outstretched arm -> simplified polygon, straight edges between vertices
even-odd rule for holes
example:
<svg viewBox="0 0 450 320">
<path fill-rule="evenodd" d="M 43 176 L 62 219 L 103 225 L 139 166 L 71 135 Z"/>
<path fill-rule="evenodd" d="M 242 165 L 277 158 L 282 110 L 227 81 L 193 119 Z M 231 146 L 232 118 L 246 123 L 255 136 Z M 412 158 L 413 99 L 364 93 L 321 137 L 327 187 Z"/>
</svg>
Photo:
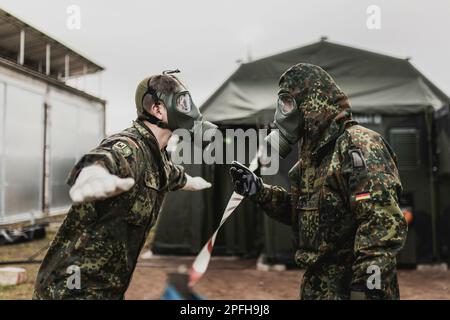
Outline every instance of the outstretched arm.
<svg viewBox="0 0 450 320">
<path fill-rule="evenodd" d="M 235 191 L 236 192 L 248 198 L 259 205 L 266 213 L 270 217 L 286 225 L 292 225 L 291 202 L 291 198 L 290 194 L 280 187 L 267 185 L 263 183 L 262 179 L 255 174 L 245 166 L 237 162 L 233 162 L 230 171 Z"/>
<path fill-rule="evenodd" d="M 96 164 L 82 169 L 75 183 L 69 191 L 69 195 L 74 203 L 80 203 L 113 197 L 131 189 L 135 183 L 134 178 L 121 178 L 108 172 L 103 166 Z"/>
<path fill-rule="evenodd" d="M 67 182 L 71 187 L 69 194 L 73 202 L 77 204 L 87 202 L 113 197 L 129 190 L 134 186 L 137 173 L 137 168 L 136 161 L 138 157 L 138 147 L 130 140 L 122 137 L 120 140 L 114 139 L 105 140 L 100 146 L 92 150 L 81 158 L 71 172 Z"/>
<path fill-rule="evenodd" d="M 186 179 L 186 183 L 182 189 L 182 190 L 191 191 L 198 191 L 209 188 L 213 185 L 201 177 L 191 177 L 190 175 L 186 174 L 185 173 Z"/>
<path fill-rule="evenodd" d="M 258 204 L 265 212 L 268 216 L 284 224 L 291 226 L 293 221 L 292 219 L 291 198 L 291 194 L 287 192 L 284 188 L 277 186 L 272 186 L 264 184 L 263 183 L 263 187 L 258 195 L 252 200 Z"/>
</svg>

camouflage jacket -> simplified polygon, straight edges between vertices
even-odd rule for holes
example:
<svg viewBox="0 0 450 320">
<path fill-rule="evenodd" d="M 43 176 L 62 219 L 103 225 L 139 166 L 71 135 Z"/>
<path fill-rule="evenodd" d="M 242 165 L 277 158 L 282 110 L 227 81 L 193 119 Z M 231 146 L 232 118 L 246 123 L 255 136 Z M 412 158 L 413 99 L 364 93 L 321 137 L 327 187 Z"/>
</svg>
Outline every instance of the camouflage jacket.
<svg viewBox="0 0 450 320">
<path fill-rule="evenodd" d="M 301 288 L 301 298 L 306 299 L 348 299 L 351 291 L 361 292 L 369 299 L 394 299 L 399 297 L 399 293 L 396 275 L 396 255 L 403 246 L 407 232 L 407 225 L 398 203 L 401 190 L 401 184 L 394 154 L 386 141 L 379 134 L 361 126 L 351 119 L 350 105 L 347 98 L 328 75 L 322 70 L 306 80 L 302 69 L 292 76 L 290 81 L 303 82 L 303 88 L 309 86 L 309 92 L 303 94 L 300 105 L 305 115 L 305 137 L 299 144 L 299 160 L 289 173 L 291 184 L 291 193 L 277 186 L 264 185 L 262 192 L 255 199 L 270 217 L 293 227 L 298 248 L 294 257 L 299 266 L 306 269 Z M 367 286 L 376 270 L 380 272 L 380 287 Z"/>
<path fill-rule="evenodd" d="M 115 197 L 99 201 L 72 206 L 52 243 L 40 268 L 35 285 L 34 299 L 121 299 L 127 289 L 141 249 L 150 230 L 155 223 L 167 192 L 179 189 L 187 182 L 183 168 L 175 165 L 170 161 L 165 150 L 160 150 L 156 139 L 149 129 L 141 122 L 137 121 L 129 128 L 102 141 L 100 146 L 86 154 L 75 166 L 68 178 L 68 184 L 73 185 L 81 169 L 92 164 L 99 164 L 107 168 L 109 172 L 122 178 L 131 177 L 137 181 L 131 190 Z M 70 266 L 79 267 L 81 288 L 69 288 Z"/>
</svg>

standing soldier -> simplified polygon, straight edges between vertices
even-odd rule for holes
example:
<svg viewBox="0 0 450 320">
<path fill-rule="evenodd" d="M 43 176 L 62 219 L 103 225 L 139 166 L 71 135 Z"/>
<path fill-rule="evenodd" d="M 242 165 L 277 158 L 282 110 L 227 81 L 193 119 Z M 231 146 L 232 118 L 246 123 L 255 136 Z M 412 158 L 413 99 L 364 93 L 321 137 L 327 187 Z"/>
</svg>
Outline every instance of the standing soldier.
<svg viewBox="0 0 450 320">
<path fill-rule="evenodd" d="M 169 159 L 165 149 L 173 130 L 182 128 L 203 133 L 208 129 L 215 130 L 216 126 L 203 120 L 199 111 L 192 101 L 189 93 L 182 83 L 173 75 L 167 73 L 146 78 L 138 85 L 135 96 L 138 118 L 131 127 L 102 141 L 98 147 L 88 153 L 76 164 L 69 177 L 70 195 L 74 203 L 53 241 L 41 266 L 35 284 L 34 299 L 123 299 L 131 279 L 140 252 L 150 230 L 154 225 L 167 192 L 179 189 L 194 191 L 208 188 L 212 185 L 200 177 L 191 177 L 184 173 L 183 167 L 174 165 Z M 77 275 L 80 279 L 74 280 Z"/>
<path fill-rule="evenodd" d="M 396 255 L 403 246 L 407 233 L 407 225 L 398 204 L 401 185 L 394 154 L 387 142 L 379 134 L 361 126 L 352 120 L 349 100 L 328 74 L 318 66 L 300 63 L 287 70 L 280 78 L 275 123 L 278 129 L 268 136 L 268 140 L 283 158 L 290 152 L 290 145 L 299 142 L 299 160 L 290 171 L 291 193 L 286 192 L 282 187 L 266 185 L 255 174 L 237 165 L 229 169 L 237 192 L 247 197 L 260 205 L 269 216 L 292 227 L 296 237 L 298 248 L 295 254 L 295 261 L 302 268 L 306 268 L 300 291 L 300 299 L 399 299 L 399 290 L 396 273 Z"/>
</svg>

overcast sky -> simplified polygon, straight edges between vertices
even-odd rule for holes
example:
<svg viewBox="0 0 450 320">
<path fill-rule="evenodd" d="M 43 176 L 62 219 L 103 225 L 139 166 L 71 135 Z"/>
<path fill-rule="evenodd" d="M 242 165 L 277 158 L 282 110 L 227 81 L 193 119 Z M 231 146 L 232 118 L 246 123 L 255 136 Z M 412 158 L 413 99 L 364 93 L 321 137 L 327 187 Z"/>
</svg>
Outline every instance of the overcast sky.
<svg viewBox="0 0 450 320">
<path fill-rule="evenodd" d="M 253 0 L 249 1 L 183 0 L 153 0 L 149 1 L 137 0 L 120 1 L 104 0 L 0 0 L 0 7 L 6 10 L 68 45 L 106 68 L 102 76 L 102 96 L 108 100 L 107 131 L 112 133 L 128 126 L 135 117 L 134 100 L 135 85 L 145 76 L 173 68 L 179 68 L 197 104 L 201 104 L 237 67 L 237 59 L 246 60 L 249 52 L 256 59 L 314 42 L 324 35 L 328 36 L 329 40 L 400 57 L 412 57 L 413 64 L 448 94 L 450 94 L 450 45 L 447 33 L 450 29 L 450 1 L 387 0 L 379 1 L 355 0 L 351 1 L 323 0 L 306 1 L 302 0 Z M 366 25 L 368 15 L 366 11 L 369 5 L 378 5 L 381 10 L 381 30 L 369 30 Z M 69 5 L 77 5 L 81 10 L 81 30 L 70 30 L 66 24 L 68 16 L 66 10 Z"/>
</svg>

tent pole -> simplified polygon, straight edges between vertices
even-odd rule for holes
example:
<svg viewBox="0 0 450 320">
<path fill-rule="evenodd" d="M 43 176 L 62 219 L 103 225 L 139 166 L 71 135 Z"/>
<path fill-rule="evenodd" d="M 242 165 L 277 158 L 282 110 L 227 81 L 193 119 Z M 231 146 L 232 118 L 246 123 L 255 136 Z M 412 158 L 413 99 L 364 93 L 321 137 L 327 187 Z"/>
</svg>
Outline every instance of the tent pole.
<svg viewBox="0 0 450 320">
<path fill-rule="evenodd" d="M 430 197 L 432 229 L 432 237 L 433 253 L 433 257 L 437 260 L 439 260 L 439 256 L 437 240 L 436 225 L 437 221 L 436 200 L 435 181 L 434 176 L 435 173 L 433 159 L 433 155 L 432 124 L 432 120 L 433 114 L 428 112 L 425 113 L 427 132 L 427 136 L 428 152 L 429 164 L 430 186 Z"/>
</svg>

